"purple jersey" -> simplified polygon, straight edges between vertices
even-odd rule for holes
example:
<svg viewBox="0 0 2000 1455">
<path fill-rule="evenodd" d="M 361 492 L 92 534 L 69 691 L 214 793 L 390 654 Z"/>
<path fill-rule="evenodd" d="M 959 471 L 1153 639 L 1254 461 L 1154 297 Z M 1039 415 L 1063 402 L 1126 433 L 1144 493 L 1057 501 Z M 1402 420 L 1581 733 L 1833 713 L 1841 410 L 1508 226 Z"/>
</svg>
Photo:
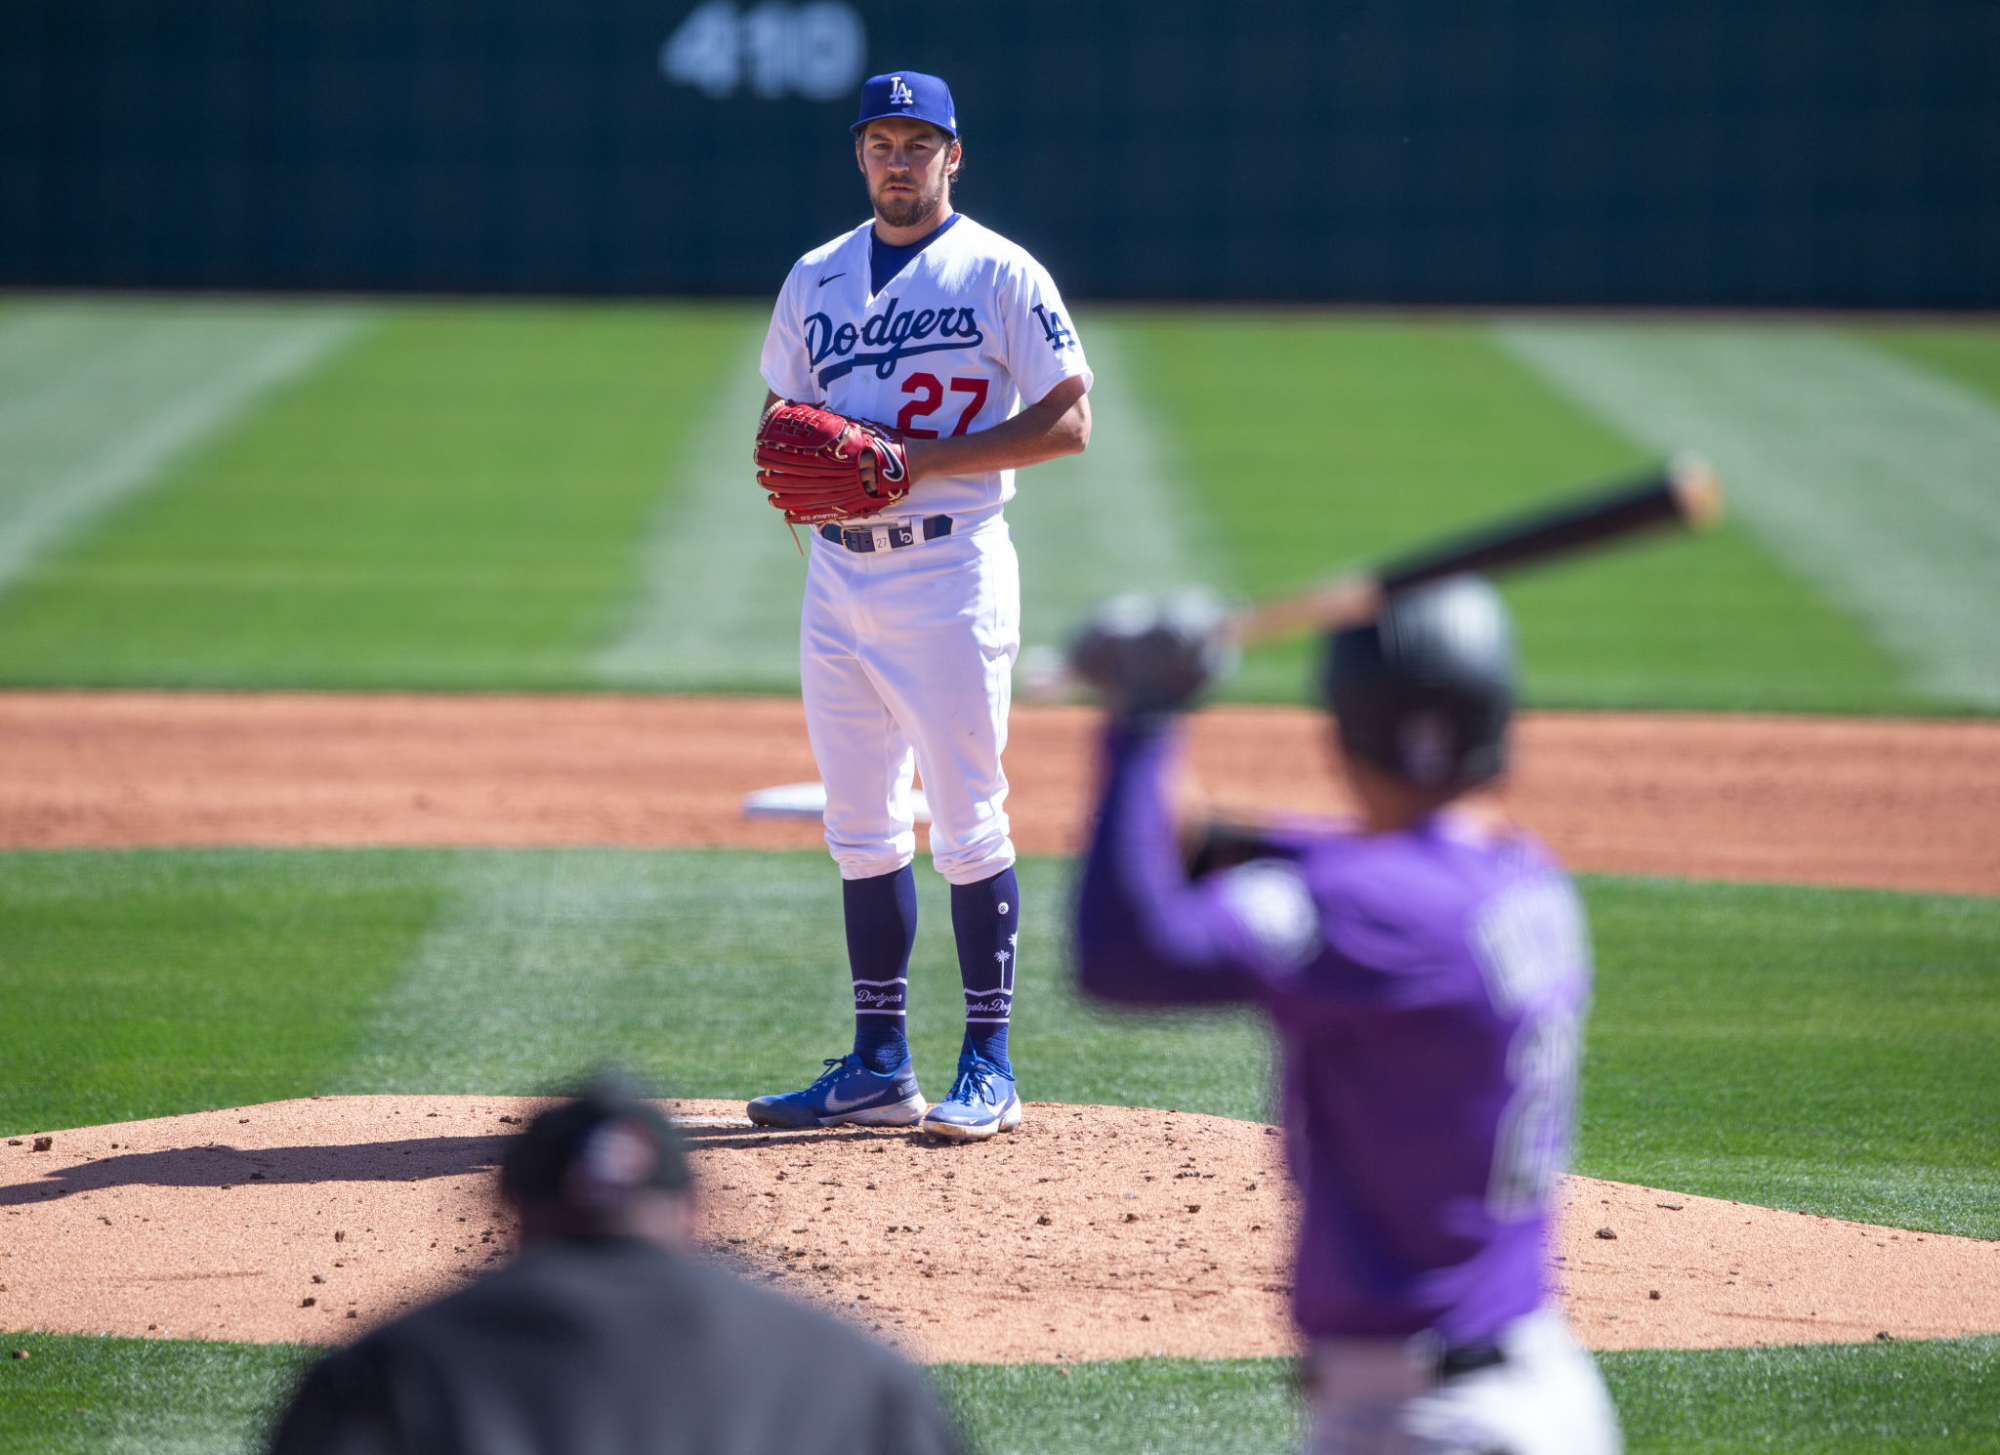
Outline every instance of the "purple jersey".
<svg viewBox="0 0 2000 1455">
<path fill-rule="evenodd" d="M 1434 1328 L 1451 1347 L 1482 1342 L 1542 1302 L 1552 1186 L 1566 1165 L 1591 967 L 1581 908 L 1569 879 L 1534 839 L 1518 833 L 1497 837 L 1446 811 L 1398 833 L 1367 836 L 1324 827 L 1274 836 L 1274 856 L 1188 882 L 1161 787 L 1172 743 L 1156 732 L 1118 730 L 1108 742 L 1105 789 L 1078 903 L 1078 970 L 1085 990 L 1110 1000 L 1149 1005 L 1255 1001 L 1269 1013 L 1281 1043 L 1287 1145 L 1304 1200 L 1293 1307 L 1308 1337 L 1400 1336 Z"/>
</svg>

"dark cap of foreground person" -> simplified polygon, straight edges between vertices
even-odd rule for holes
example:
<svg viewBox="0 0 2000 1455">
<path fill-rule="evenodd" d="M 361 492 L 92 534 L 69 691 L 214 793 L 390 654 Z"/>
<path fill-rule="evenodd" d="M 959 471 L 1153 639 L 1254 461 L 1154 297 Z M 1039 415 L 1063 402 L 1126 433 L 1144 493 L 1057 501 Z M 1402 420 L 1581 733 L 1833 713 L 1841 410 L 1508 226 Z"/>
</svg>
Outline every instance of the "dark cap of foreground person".
<svg viewBox="0 0 2000 1455">
<path fill-rule="evenodd" d="M 328 1356 L 311 1369 L 273 1438 L 272 1455 L 763 1455 L 946 1455 L 957 1443 L 921 1373 L 874 1340 L 702 1262 L 692 1251 L 692 1178 L 680 1133 L 625 1082 L 603 1077 L 573 1099 L 545 1111 L 511 1144 L 501 1175 L 502 1193 L 521 1217 L 522 1247 L 514 1262 Z"/>
</svg>

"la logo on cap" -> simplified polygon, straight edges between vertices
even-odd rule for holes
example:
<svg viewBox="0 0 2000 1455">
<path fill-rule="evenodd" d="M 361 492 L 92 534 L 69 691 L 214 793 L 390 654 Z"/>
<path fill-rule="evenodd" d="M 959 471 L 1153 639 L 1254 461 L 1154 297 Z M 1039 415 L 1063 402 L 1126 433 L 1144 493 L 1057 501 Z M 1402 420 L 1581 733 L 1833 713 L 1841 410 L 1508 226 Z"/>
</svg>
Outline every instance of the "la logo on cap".
<svg viewBox="0 0 2000 1455">
<path fill-rule="evenodd" d="M 907 107 L 915 104 L 915 97 L 910 87 L 906 84 L 901 75 L 891 76 L 889 104 L 901 107 Z"/>
</svg>

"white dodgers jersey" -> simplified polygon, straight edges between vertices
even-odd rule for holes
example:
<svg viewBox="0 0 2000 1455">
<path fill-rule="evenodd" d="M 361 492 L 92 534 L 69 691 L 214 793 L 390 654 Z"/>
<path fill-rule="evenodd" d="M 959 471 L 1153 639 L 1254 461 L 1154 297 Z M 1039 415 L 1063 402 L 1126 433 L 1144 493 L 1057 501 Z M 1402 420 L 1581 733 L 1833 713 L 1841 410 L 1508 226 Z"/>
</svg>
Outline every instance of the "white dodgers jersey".
<svg viewBox="0 0 2000 1455">
<path fill-rule="evenodd" d="M 960 214 L 875 294 L 871 292 L 871 221 L 804 256 L 793 268 L 778 299 L 760 361 L 768 387 L 783 398 L 894 426 L 912 438 L 936 438 L 985 431 L 1041 398 L 1067 377 L 1092 378 L 1061 298 L 1047 272 L 1020 247 Z M 894 515 L 948 513 L 963 528 L 995 515 L 1014 492 L 1013 470 L 956 476 L 930 475 L 919 481 Z"/>
</svg>

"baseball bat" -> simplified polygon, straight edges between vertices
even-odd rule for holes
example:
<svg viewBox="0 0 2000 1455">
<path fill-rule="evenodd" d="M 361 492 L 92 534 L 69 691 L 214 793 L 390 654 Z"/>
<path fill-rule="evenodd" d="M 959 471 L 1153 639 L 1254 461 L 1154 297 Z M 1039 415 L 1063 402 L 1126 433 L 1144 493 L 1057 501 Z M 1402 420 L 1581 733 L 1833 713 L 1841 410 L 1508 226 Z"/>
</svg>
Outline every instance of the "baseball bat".
<svg viewBox="0 0 2000 1455">
<path fill-rule="evenodd" d="M 1685 452 L 1638 478 L 1568 496 L 1527 514 L 1509 517 L 1358 573 L 1244 610 L 1231 617 L 1226 628 L 1237 643 L 1247 646 L 1301 631 L 1362 624 L 1374 617 L 1385 599 L 1403 590 L 1463 572 L 1496 573 L 1558 558 L 1668 526 L 1703 529 L 1721 517 L 1724 502 L 1719 477 L 1704 458 Z"/>
<path fill-rule="evenodd" d="M 1705 458 L 1684 452 L 1639 477 L 1569 495 L 1527 514 L 1505 518 L 1366 570 L 1240 611 L 1227 620 L 1224 629 L 1238 645 L 1252 645 L 1304 631 L 1358 625 L 1373 619 L 1388 595 L 1466 571 L 1499 572 L 1553 559 L 1668 526 L 1702 530 L 1720 518 L 1725 504 L 1719 478 Z M 1035 647 L 1023 656 L 1024 686 L 1031 700 L 1058 697 L 1068 682 L 1066 662 L 1054 648 Z"/>
</svg>

